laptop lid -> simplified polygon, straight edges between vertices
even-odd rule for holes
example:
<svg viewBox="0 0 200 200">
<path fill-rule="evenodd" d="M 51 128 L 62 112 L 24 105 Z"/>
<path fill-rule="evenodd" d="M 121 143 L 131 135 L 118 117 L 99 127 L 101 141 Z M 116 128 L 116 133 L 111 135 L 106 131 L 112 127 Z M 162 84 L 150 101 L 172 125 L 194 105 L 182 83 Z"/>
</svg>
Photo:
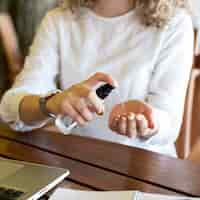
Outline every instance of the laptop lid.
<svg viewBox="0 0 200 200">
<path fill-rule="evenodd" d="M 0 158 L 0 194 L 2 188 L 8 189 L 10 191 L 12 190 L 21 192 L 21 196 L 20 194 L 18 198 L 15 199 L 20 200 L 34 200 L 38 199 L 54 187 L 65 179 L 69 174 L 69 170 L 53 167 L 51 167 L 43 165 L 35 164 L 24 162 L 16 161 Z"/>
</svg>

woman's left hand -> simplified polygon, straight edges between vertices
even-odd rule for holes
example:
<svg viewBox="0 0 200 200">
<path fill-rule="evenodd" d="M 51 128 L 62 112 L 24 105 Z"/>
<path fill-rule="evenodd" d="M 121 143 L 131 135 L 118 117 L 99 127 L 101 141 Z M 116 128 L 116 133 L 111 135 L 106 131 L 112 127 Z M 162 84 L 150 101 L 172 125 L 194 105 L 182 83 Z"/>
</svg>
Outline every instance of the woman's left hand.
<svg viewBox="0 0 200 200">
<path fill-rule="evenodd" d="M 139 101 L 128 101 L 128 102 L 117 105 L 114 107 L 110 115 L 109 121 L 109 125 L 110 129 L 118 134 L 129 137 L 130 138 L 141 137 L 139 138 L 147 139 L 153 136 L 157 131 L 155 121 L 153 115 L 153 110 L 151 106 L 143 102 Z"/>
</svg>

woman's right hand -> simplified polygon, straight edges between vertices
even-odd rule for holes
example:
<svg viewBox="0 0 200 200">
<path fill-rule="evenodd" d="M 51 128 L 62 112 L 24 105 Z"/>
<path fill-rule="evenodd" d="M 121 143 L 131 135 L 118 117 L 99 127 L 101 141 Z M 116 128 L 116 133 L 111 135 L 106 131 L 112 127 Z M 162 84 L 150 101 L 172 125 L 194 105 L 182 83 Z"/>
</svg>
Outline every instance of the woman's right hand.
<svg viewBox="0 0 200 200">
<path fill-rule="evenodd" d="M 93 114 L 95 113 L 101 116 L 104 112 L 104 107 L 103 102 L 96 94 L 96 93 L 93 88 L 99 84 L 100 82 L 104 82 L 112 85 L 117 88 L 117 84 L 115 80 L 110 76 L 106 74 L 102 73 L 97 73 L 91 77 L 87 80 L 75 85 L 56 95 L 47 101 L 47 107 L 48 111 L 57 115 L 60 114 L 65 116 L 69 116 L 72 120 L 76 121 L 78 124 L 83 125 L 93 120 Z"/>
</svg>

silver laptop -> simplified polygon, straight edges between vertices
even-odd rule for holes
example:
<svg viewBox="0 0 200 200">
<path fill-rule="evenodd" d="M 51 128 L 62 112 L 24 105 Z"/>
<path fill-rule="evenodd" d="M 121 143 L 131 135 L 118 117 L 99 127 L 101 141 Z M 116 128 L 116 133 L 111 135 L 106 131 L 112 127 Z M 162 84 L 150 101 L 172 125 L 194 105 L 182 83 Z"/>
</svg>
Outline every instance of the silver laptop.
<svg viewBox="0 0 200 200">
<path fill-rule="evenodd" d="M 23 162 L 16 161 L 0 158 L 0 200 L 37 200 L 54 187 L 65 179 L 69 175 L 69 171 L 65 169 L 50 167 L 42 165 L 34 164 Z"/>
</svg>

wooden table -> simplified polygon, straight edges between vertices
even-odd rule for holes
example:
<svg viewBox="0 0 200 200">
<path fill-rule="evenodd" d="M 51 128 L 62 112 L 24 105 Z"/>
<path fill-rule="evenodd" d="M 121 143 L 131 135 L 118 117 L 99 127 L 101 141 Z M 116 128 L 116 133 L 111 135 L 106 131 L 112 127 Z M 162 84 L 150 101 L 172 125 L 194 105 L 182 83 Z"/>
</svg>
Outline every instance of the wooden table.
<svg viewBox="0 0 200 200">
<path fill-rule="evenodd" d="M 140 190 L 140 191 L 166 194 L 196 196 L 200 196 L 200 166 L 194 165 L 188 161 L 178 160 L 147 151 L 129 147 L 88 138 L 84 138 L 77 136 L 64 136 L 58 133 L 40 130 L 29 133 L 18 133 L 11 131 L 7 128 L 2 126 L 0 129 L 0 156 L 8 158 L 39 163 L 66 168 L 70 170 L 71 174 L 63 184 L 67 187 L 90 190 Z"/>
</svg>

